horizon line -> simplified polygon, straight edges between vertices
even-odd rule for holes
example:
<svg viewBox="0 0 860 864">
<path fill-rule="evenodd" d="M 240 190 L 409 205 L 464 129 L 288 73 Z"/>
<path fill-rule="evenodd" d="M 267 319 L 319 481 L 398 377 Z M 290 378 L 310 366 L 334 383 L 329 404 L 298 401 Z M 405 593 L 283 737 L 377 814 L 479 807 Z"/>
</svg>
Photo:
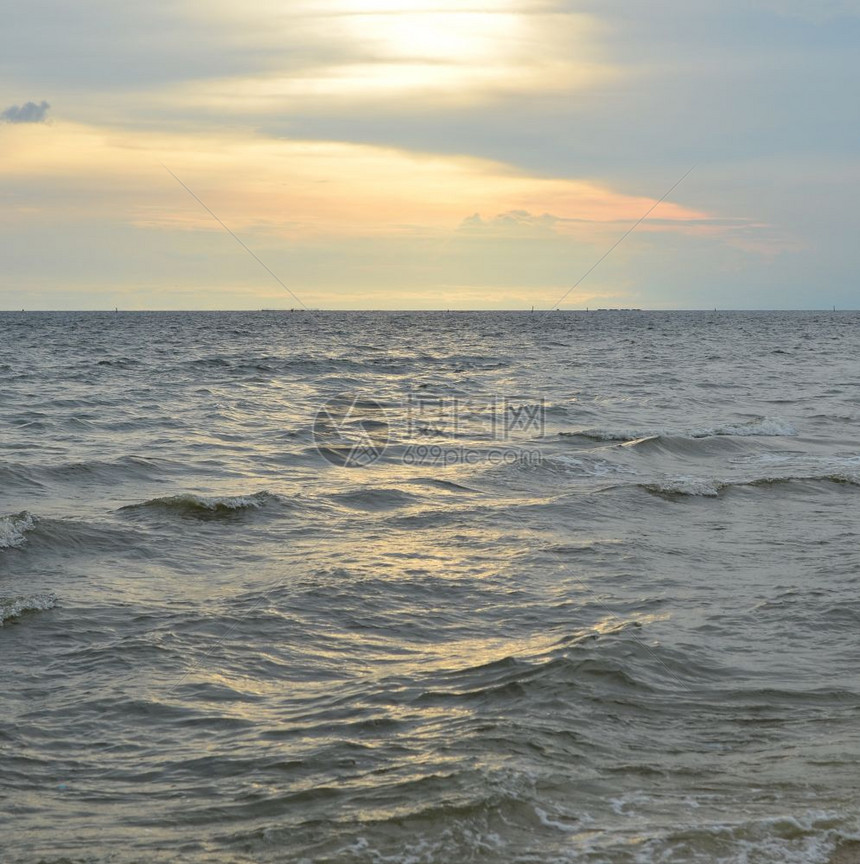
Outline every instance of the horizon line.
<svg viewBox="0 0 860 864">
<path fill-rule="evenodd" d="M 648 308 L 644 307 L 602 307 L 594 307 L 563 309 L 542 307 L 526 308 L 396 308 L 257 308 L 133 308 L 127 309 L 100 307 L 77 309 L 52 308 L 48 309 L 0 309 L 0 314 L 99 313 L 111 314 L 152 313 L 282 313 L 304 315 L 319 313 L 432 313 L 440 314 L 455 313 L 504 313 L 551 314 L 609 312 L 829 312 L 860 312 L 860 308 L 816 307 L 751 307 L 747 308 L 687 307 Z"/>
</svg>

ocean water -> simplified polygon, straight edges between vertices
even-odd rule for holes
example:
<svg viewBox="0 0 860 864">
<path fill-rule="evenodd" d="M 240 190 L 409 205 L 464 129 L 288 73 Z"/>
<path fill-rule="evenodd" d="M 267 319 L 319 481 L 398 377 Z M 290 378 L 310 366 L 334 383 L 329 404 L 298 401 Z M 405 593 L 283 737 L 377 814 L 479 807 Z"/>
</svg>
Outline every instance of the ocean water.
<svg viewBox="0 0 860 864">
<path fill-rule="evenodd" d="M 4 864 L 44 862 L 307 862 L 335 864 L 460 864 L 464 862 L 828 862 L 860 834 L 860 313 L 598 312 L 586 313 L 3 313 L 0 318 L 0 852 Z"/>
</svg>

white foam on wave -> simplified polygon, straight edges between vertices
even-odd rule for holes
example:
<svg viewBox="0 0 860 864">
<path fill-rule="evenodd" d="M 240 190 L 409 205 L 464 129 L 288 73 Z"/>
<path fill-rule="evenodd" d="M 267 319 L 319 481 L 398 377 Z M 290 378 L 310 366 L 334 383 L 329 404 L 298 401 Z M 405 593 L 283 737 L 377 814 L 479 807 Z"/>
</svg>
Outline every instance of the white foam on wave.
<svg viewBox="0 0 860 864">
<path fill-rule="evenodd" d="M 35 517 L 26 510 L 18 514 L 0 517 L 0 549 L 17 548 L 23 545 L 26 541 L 26 533 L 34 529 L 36 522 Z"/>
<path fill-rule="evenodd" d="M 784 474 L 771 474 L 731 480 L 717 480 L 713 478 L 686 476 L 667 478 L 655 482 L 639 484 L 645 490 L 656 494 L 707 497 L 717 497 L 723 491 L 731 488 L 752 487 L 764 487 L 777 484 L 811 482 L 827 482 L 839 484 L 860 485 L 860 472 L 831 471 L 822 473 L 814 472 L 796 472 Z"/>
<path fill-rule="evenodd" d="M 755 436 L 770 437 L 797 436 L 797 430 L 790 423 L 778 418 L 761 417 L 753 420 L 737 423 L 732 423 L 718 426 L 711 430 L 707 430 L 702 434 L 693 437 L 705 437 L 710 435 L 721 436 L 737 436 L 742 437 Z"/>
<path fill-rule="evenodd" d="M 798 479 L 801 475 L 810 477 L 821 476 L 831 476 L 835 478 L 843 478 L 848 482 L 856 482 L 860 476 L 860 455 L 852 454 L 840 454 L 820 456 L 800 451 L 782 451 L 751 454 L 736 457 L 730 460 L 732 464 L 744 467 L 755 467 L 789 466 L 797 473 Z"/>
<path fill-rule="evenodd" d="M 631 796 L 612 800 L 613 822 L 602 830 L 598 828 L 580 834 L 569 856 L 553 859 L 570 864 L 584 859 L 605 861 L 614 860 L 634 861 L 638 864 L 664 864 L 682 860 L 691 864 L 830 864 L 836 851 L 845 844 L 855 843 L 858 839 L 853 827 L 840 814 L 818 811 L 745 820 L 708 822 L 698 819 L 678 821 L 674 827 L 647 828 L 637 812 L 618 804 Z"/>
<path fill-rule="evenodd" d="M 205 497 L 193 494 L 186 494 L 178 496 L 172 500 L 179 502 L 192 504 L 210 510 L 225 509 L 237 510 L 246 509 L 259 509 L 275 497 L 266 491 L 250 495 L 236 496 Z"/>
<path fill-rule="evenodd" d="M 860 472 L 836 471 L 829 475 L 829 479 L 839 482 L 846 483 L 852 485 L 860 485 Z"/>
<path fill-rule="evenodd" d="M 707 497 L 716 497 L 726 485 L 713 479 L 682 476 L 644 485 L 648 491 L 664 494 L 668 494 Z"/>
<path fill-rule="evenodd" d="M 616 798 L 610 798 L 609 803 L 612 810 L 616 815 L 623 816 L 627 816 L 634 812 L 636 807 L 648 803 L 652 799 L 642 791 L 630 791 Z"/>
<path fill-rule="evenodd" d="M 561 466 L 568 470 L 574 471 L 588 477 L 603 477 L 618 474 L 634 475 L 638 473 L 633 468 L 604 459 L 585 459 L 562 453 L 557 453 L 550 457 L 544 457 L 544 461 Z"/>
<path fill-rule="evenodd" d="M 546 852 L 545 836 L 531 828 L 533 842 L 521 845 L 523 837 L 489 830 L 486 817 L 470 820 L 455 820 L 433 832 L 421 831 L 402 843 L 376 845 L 378 838 L 358 837 L 336 851 L 337 860 L 377 864 L 449 864 L 454 861 L 488 860 L 501 861 L 552 861 L 558 864 L 575 864 L 582 861 L 628 861 L 637 864 L 664 864 L 683 861 L 692 864 L 830 864 L 839 847 L 856 842 L 857 836 L 840 815 L 819 811 L 743 820 L 709 822 L 695 819 L 691 812 L 672 826 L 648 826 L 630 805 L 651 800 L 643 794 L 631 793 L 613 801 L 613 822 L 602 825 L 586 814 L 561 821 L 536 804 L 531 807 L 541 827 L 565 839 L 551 842 L 551 853 Z M 687 810 L 696 808 L 686 801 Z M 300 858 L 301 864 L 312 859 Z"/>
<path fill-rule="evenodd" d="M 449 864 L 449 862 L 474 860 L 479 857 L 483 860 L 505 860 L 505 848 L 508 844 L 499 834 L 476 825 L 464 824 L 461 820 L 456 820 L 435 835 L 420 833 L 397 849 L 384 850 L 373 845 L 367 837 L 361 836 L 336 851 L 336 860 L 345 861 L 368 862 L 375 864 Z M 311 859 L 301 858 L 299 864 L 311 863 Z"/>
<path fill-rule="evenodd" d="M 564 833 L 578 833 L 582 830 L 582 826 L 565 823 L 551 817 L 545 810 L 540 807 L 535 805 L 533 809 L 541 824 L 546 827 L 553 828 Z"/>
<path fill-rule="evenodd" d="M 239 511 L 249 509 L 260 509 L 272 502 L 285 503 L 287 499 L 267 491 L 263 491 L 249 495 L 227 496 L 205 496 L 192 493 L 185 493 L 173 496 L 152 499 L 140 505 L 131 505 L 139 507 L 164 508 L 169 509 L 207 511 L 214 513 L 221 511 Z"/>
<path fill-rule="evenodd" d="M 720 437 L 775 437 L 794 436 L 798 434 L 796 428 L 786 421 L 779 418 L 767 417 L 759 417 L 746 421 L 721 424 L 710 427 L 679 429 L 664 428 L 640 429 L 629 428 L 615 429 L 596 428 L 583 430 L 573 433 L 560 433 L 564 436 L 578 435 L 601 441 L 630 441 L 650 438 L 671 437 L 693 438 Z"/>
<path fill-rule="evenodd" d="M 0 598 L 0 627 L 7 621 L 16 618 L 25 612 L 46 611 L 56 606 L 57 598 L 52 592 L 47 594 L 39 594 L 26 597 L 8 598 Z"/>
<path fill-rule="evenodd" d="M 777 816 L 744 823 L 719 823 L 692 829 L 701 831 L 718 844 L 731 850 L 729 855 L 720 854 L 710 858 L 703 855 L 693 860 L 714 860 L 736 864 L 828 864 L 837 848 L 845 841 L 855 839 L 855 835 L 841 828 L 842 820 L 835 814 L 822 811 L 812 811 L 804 814 Z M 666 859 L 650 854 L 639 859 L 649 863 Z M 665 851 L 664 843 L 660 843 L 661 853 Z"/>
</svg>

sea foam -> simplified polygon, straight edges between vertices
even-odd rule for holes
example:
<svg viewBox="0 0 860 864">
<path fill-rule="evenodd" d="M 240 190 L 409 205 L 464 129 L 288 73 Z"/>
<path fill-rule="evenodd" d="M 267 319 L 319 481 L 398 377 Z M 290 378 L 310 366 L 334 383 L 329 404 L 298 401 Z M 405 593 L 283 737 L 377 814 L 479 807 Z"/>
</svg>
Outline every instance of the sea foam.
<svg viewBox="0 0 860 864">
<path fill-rule="evenodd" d="M 29 512 L 24 511 L 18 514 L 0 517 L 0 549 L 18 548 L 26 542 L 26 533 L 35 528 L 36 520 Z"/>
<path fill-rule="evenodd" d="M 673 437 L 688 438 L 700 438 L 726 436 L 731 437 L 773 437 L 794 436 L 798 434 L 796 428 L 780 418 L 760 417 L 746 421 L 721 424 L 713 426 L 683 429 L 656 428 L 648 429 L 605 429 L 601 428 L 587 429 L 576 432 L 560 433 L 564 436 L 579 436 L 601 441 L 631 441 L 640 439 Z"/>
<path fill-rule="evenodd" d="M 53 593 L 32 595 L 26 597 L 4 598 L 0 597 L 0 626 L 3 626 L 5 622 L 18 617 L 26 612 L 45 611 L 56 607 L 57 598 Z"/>
</svg>

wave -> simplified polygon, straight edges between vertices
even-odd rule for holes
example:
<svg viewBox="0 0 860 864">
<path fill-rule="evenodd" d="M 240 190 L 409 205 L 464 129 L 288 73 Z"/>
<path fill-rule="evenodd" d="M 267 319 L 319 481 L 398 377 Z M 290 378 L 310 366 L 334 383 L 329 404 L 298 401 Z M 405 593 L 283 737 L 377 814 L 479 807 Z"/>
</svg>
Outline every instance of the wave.
<svg viewBox="0 0 860 864">
<path fill-rule="evenodd" d="M 94 481 L 114 484 L 126 479 L 139 480 L 159 480 L 167 470 L 177 470 L 179 464 L 163 459 L 154 459 L 136 456 L 127 456 L 113 460 L 91 460 L 53 464 L 41 464 L 29 465 L 8 463 L 0 468 L 0 480 L 3 486 L 26 488 L 44 489 L 56 482 L 61 483 L 83 481 Z"/>
<path fill-rule="evenodd" d="M 663 497 L 685 496 L 698 497 L 717 497 L 725 491 L 733 488 L 754 487 L 764 487 L 803 482 L 812 483 L 829 483 L 860 486 L 860 475 L 842 472 L 825 474 L 773 476 L 760 477 L 743 480 L 720 480 L 709 478 L 682 476 L 649 483 L 639 483 L 638 487 L 650 493 Z"/>
<path fill-rule="evenodd" d="M 416 504 L 419 499 L 415 496 L 397 489 L 365 487 L 358 490 L 335 494 L 331 496 L 332 500 L 351 509 L 372 511 L 397 509 Z"/>
<path fill-rule="evenodd" d="M 502 653 L 475 665 L 440 667 L 438 675 L 414 698 L 418 704 L 430 704 L 452 700 L 490 700 L 535 695 L 552 691 L 561 697 L 562 691 L 575 689 L 648 691 L 653 687 L 653 675 L 663 678 L 669 667 L 667 654 L 665 662 L 658 658 L 654 650 L 639 667 L 630 666 L 626 653 L 631 645 L 640 646 L 642 641 L 638 635 L 644 621 L 619 619 L 613 623 L 595 627 L 585 627 L 553 639 L 551 644 L 520 645 L 514 654 Z"/>
<path fill-rule="evenodd" d="M 612 462 L 602 458 L 571 456 L 564 454 L 555 454 L 551 456 L 544 456 L 538 464 L 534 467 L 538 469 L 548 469 L 552 471 L 561 471 L 586 477 L 597 478 L 618 474 L 636 474 L 635 470 L 629 466 Z M 533 467 L 526 463 L 526 468 Z"/>
<path fill-rule="evenodd" d="M 264 355 L 251 357 L 246 355 L 216 355 L 208 357 L 200 357 L 183 361 L 173 368 L 191 371 L 222 371 L 229 376 L 265 373 L 275 373 L 324 374 L 332 372 L 358 371 L 366 368 L 366 363 L 346 357 L 318 357 L 311 355 L 298 355 L 286 356 Z"/>
<path fill-rule="evenodd" d="M 20 617 L 23 613 L 50 610 L 56 606 L 57 598 L 53 593 L 32 595 L 26 597 L 6 598 L 0 597 L 0 628 L 5 622 Z"/>
<path fill-rule="evenodd" d="M 468 495 L 480 494 L 478 490 L 452 481 L 431 477 L 419 478 L 408 481 L 409 485 L 421 487 L 426 487 L 438 491 L 460 494 L 470 494 Z"/>
<path fill-rule="evenodd" d="M 0 517 L 0 549 L 19 548 L 26 542 L 26 533 L 33 530 L 36 526 L 36 520 L 34 516 L 25 510 L 18 514 Z"/>
<path fill-rule="evenodd" d="M 674 824 L 636 824 L 638 815 L 658 800 L 644 791 L 634 790 L 610 800 L 614 812 L 611 818 L 605 816 L 589 820 L 588 831 L 577 835 L 581 841 L 574 853 L 558 860 L 572 863 L 580 860 L 661 862 L 682 860 L 691 864 L 710 864 L 714 862 L 758 862 L 762 864 L 851 864 L 856 861 L 860 847 L 854 816 L 836 811 L 812 810 L 768 816 L 741 814 L 733 818 L 698 816 L 697 812 L 702 805 L 694 794 L 678 801 L 677 820 Z M 565 823 L 553 828 L 562 833 L 570 827 Z M 618 817 L 629 820 L 625 826 L 619 828 Z M 678 849 L 683 850 L 683 857 L 678 857 Z M 707 805 L 708 796 L 701 796 Z"/>
<path fill-rule="evenodd" d="M 735 437 L 789 437 L 798 435 L 796 428 L 786 421 L 779 418 L 765 417 L 758 417 L 747 421 L 717 425 L 712 427 L 704 427 L 684 429 L 669 429 L 665 428 L 649 429 L 587 429 L 574 432 L 563 432 L 558 434 L 563 437 L 583 437 L 598 441 L 615 442 L 631 442 L 640 440 L 671 437 L 682 438 Z"/>
<path fill-rule="evenodd" d="M 157 460 L 132 455 L 110 461 L 96 460 L 64 463 L 53 466 L 44 466 L 36 469 L 37 473 L 49 479 L 61 481 L 82 478 L 113 482 L 122 478 L 145 480 L 156 479 L 163 473 L 163 466 L 167 464 L 166 460 Z"/>
<path fill-rule="evenodd" d="M 146 556 L 150 554 L 146 543 L 147 535 L 126 524 L 120 525 L 102 521 L 86 521 L 64 517 L 54 518 L 24 512 L 0 517 L 0 554 L 16 552 L 27 555 L 27 562 L 21 562 L 21 566 L 33 566 L 32 556 L 59 555 L 65 561 L 70 554 L 99 556 L 109 552 L 121 553 L 127 556 Z M 43 564 L 46 559 L 39 557 Z"/>
<path fill-rule="evenodd" d="M 0 488 L 8 489 L 12 488 L 31 489 L 42 489 L 46 488 L 44 484 L 34 477 L 31 470 L 21 465 L 17 465 L 14 467 L 8 465 L 0 466 Z"/>
<path fill-rule="evenodd" d="M 119 509 L 123 511 L 131 511 L 150 510 L 163 511 L 193 518 L 209 518 L 239 514 L 244 511 L 259 510 L 272 505 L 287 505 L 290 501 L 284 497 L 264 490 L 250 495 L 234 496 L 207 497 L 191 493 L 186 493 L 173 496 L 156 498 L 137 504 L 128 505 Z"/>
<path fill-rule="evenodd" d="M 711 479 L 690 477 L 678 477 L 653 483 L 643 483 L 638 486 L 651 494 L 668 497 L 678 496 L 709 497 L 717 497 L 729 484 Z"/>
</svg>

